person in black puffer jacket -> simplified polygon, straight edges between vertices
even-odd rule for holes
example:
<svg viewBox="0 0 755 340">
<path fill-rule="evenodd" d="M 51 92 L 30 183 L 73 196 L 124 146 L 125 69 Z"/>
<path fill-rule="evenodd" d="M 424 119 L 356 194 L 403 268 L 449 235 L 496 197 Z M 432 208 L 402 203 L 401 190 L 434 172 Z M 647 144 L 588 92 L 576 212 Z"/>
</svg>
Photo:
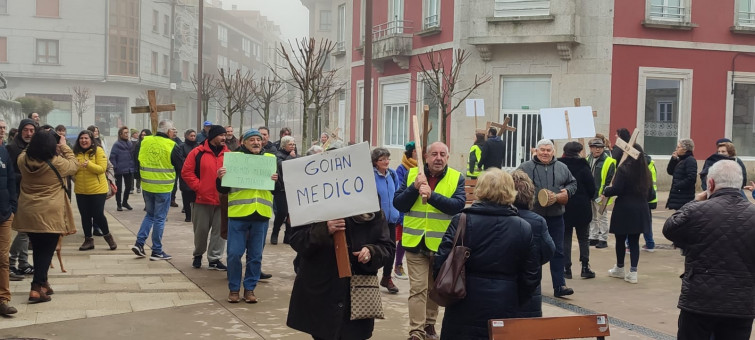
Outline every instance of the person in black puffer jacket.
<svg viewBox="0 0 755 340">
<path fill-rule="evenodd" d="M 185 215 L 185 222 L 191 222 L 192 211 L 192 207 L 191 203 L 194 203 L 196 199 L 196 194 L 188 185 L 182 176 L 178 176 L 179 182 L 179 187 L 181 194 L 183 205 L 183 211 Z M 197 140 L 197 133 L 192 129 L 187 129 L 184 134 L 185 138 L 183 143 L 178 146 L 180 150 L 179 155 L 180 160 L 179 165 L 176 169 L 177 173 L 180 174 L 187 156 L 192 150 L 198 146 Z"/>
<path fill-rule="evenodd" d="M 577 182 L 577 191 L 569 200 L 565 207 L 564 220 L 565 225 L 564 244 L 564 253 L 565 259 L 564 266 L 565 278 L 572 279 L 571 264 L 572 233 L 576 230 L 580 254 L 579 259 L 582 265 L 581 272 L 581 278 L 594 278 L 595 274 L 589 267 L 589 226 L 592 219 L 591 199 L 595 196 L 596 188 L 594 179 L 589 165 L 585 159 L 580 156 L 584 146 L 577 142 L 568 142 L 564 147 L 563 157 L 557 160 L 566 165 Z"/>
<path fill-rule="evenodd" d="M 695 195 L 695 188 L 698 166 L 693 154 L 694 146 L 694 142 L 690 139 L 682 139 L 678 142 L 676 150 L 672 155 L 667 167 L 667 173 L 673 177 L 666 208 L 674 210 L 678 210 L 685 204 L 693 200 Z"/>
</svg>

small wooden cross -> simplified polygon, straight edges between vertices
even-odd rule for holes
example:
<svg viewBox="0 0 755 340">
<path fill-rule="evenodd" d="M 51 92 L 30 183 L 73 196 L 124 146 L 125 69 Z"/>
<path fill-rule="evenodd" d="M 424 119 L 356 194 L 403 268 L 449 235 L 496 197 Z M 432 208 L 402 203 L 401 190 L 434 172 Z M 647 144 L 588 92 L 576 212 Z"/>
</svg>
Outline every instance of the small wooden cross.
<svg viewBox="0 0 755 340">
<path fill-rule="evenodd" d="M 421 138 L 421 145 L 426 147 L 428 144 L 428 137 L 431 130 L 433 129 L 432 122 L 429 122 L 429 105 L 423 105 L 423 121 Z M 424 156 L 424 151 L 425 150 L 418 148 L 422 153 Z M 419 129 L 418 125 L 416 128 Z M 417 133 L 417 131 L 414 132 Z"/>
<path fill-rule="evenodd" d="M 639 129 L 634 129 L 629 142 L 624 142 L 621 138 L 617 138 L 615 145 L 622 149 L 624 151 L 621 159 L 618 163 L 616 167 L 616 173 L 624 161 L 630 157 L 637 159 L 640 157 L 640 152 L 633 147 L 635 141 L 639 134 Z M 600 214 L 604 214 L 607 207 L 608 199 L 604 197 L 601 202 L 600 208 L 599 210 Z M 614 175 L 611 182 L 608 186 L 611 186 L 616 176 Z"/>
<path fill-rule="evenodd" d="M 511 118 L 508 116 L 506 116 L 502 124 L 500 123 L 489 121 L 486 124 L 486 133 L 490 128 L 491 127 L 495 127 L 498 129 L 497 136 L 502 136 L 505 131 L 512 131 L 510 132 L 516 131 L 516 128 L 509 125 Z"/>
<path fill-rule="evenodd" d="M 159 112 L 173 111 L 177 110 L 175 104 L 164 104 L 160 105 L 156 104 L 156 90 L 148 90 L 148 106 L 135 106 L 131 107 L 131 114 L 138 114 L 149 113 L 151 122 L 152 129 L 152 133 L 156 135 L 158 123 L 158 116 Z"/>
<path fill-rule="evenodd" d="M 429 130 L 427 130 L 427 124 L 423 130 L 424 130 L 421 135 L 420 133 L 417 115 L 413 115 L 412 118 L 414 136 L 415 136 L 415 148 L 417 156 L 417 162 L 418 174 L 424 174 L 424 164 L 423 160 L 424 158 L 423 139 L 426 139 Z M 422 203 L 426 205 L 428 197 L 422 196 Z M 429 112 L 429 106 L 425 105 L 426 112 Z M 424 138 L 416 138 L 418 136 L 424 136 Z"/>
</svg>

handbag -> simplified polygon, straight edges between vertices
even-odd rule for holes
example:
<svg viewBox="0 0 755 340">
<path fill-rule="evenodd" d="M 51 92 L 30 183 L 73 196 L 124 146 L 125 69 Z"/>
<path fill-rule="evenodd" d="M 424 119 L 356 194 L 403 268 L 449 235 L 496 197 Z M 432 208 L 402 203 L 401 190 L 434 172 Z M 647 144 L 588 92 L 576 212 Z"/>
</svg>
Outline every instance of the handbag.
<svg viewBox="0 0 755 340">
<path fill-rule="evenodd" d="M 367 319 L 385 319 L 382 306 L 377 275 L 352 275 L 350 279 L 350 291 L 351 311 L 350 320 Z"/>
<path fill-rule="evenodd" d="M 466 297 L 466 286 L 465 263 L 470 255 L 470 248 L 463 246 L 464 233 L 466 225 L 466 214 L 462 212 L 456 232 L 453 246 L 445 261 L 441 266 L 433 287 L 428 296 L 439 305 L 445 307 L 451 306 Z M 457 242 L 461 239 L 461 245 L 457 246 Z"/>
<path fill-rule="evenodd" d="M 108 191 L 105 199 L 109 199 L 113 197 L 117 192 L 117 187 L 115 183 L 116 181 L 114 173 L 114 168 L 111 162 L 107 160 L 107 166 L 105 174 L 108 186 Z"/>
</svg>

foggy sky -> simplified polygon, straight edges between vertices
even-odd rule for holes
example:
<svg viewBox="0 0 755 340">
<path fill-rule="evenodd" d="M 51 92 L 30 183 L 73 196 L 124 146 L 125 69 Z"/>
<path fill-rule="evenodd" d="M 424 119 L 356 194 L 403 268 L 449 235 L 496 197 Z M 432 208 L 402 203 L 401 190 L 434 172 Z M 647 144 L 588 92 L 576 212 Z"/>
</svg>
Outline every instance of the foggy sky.
<svg viewBox="0 0 755 340">
<path fill-rule="evenodd" d="M 309 16 L 308 10 L 303 6 L 299 0 L 224 0 L 223 5 L 224 9 L 230 9 L 233 4 L 238 5 L 238 10 L 259 10 L 261 13 L 280 26 L 284 40 L 297 39 L 308 36 Z"/>
</svg>

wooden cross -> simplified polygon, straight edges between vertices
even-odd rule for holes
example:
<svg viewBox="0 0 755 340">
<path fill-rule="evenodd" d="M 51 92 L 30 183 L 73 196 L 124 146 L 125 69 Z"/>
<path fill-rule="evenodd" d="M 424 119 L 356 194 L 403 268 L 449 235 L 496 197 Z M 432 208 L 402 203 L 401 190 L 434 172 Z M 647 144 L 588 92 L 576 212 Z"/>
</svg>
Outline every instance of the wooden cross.
<svg viewBox="0 0 755 340">
<path fill-rule="evenodd" d="M 431 130 L 433 129 L 432 122 L 429 122 L 429 105 L 423 105 L 423 121 L 422 130 L 421 138 L 421 145 L 426 147 L 428 144 L 428 137 Z M 417 149 L 424 155 L 424 150 L 418 147 Z M 415 128 L 418 129 L 419 127 L 415 125 Z M 415 130 L 415 136 L 418 131 Z M 418 156 L 420 153 L 418 151 Z"/>
<path fill-rule="evenodd" d="M 324 142 L 322 146 L 324 150 L 326 150 L 330 147 L 332 142 L 342 140 L 338 135 L 339 134 L 341 129 L 340 128 L 336 128 L 336 129 L 331 131 L 327 129 L 324 130 L 327 134 L 328 138 L 325 143 Z"/>
<path fill-rule="evenodd" d="M 497 136 L 502 136 L 505 131 L 512 131 L 510 132 L 516 131 L 516 128 L 509 125 L 511 119 L 508 115 L 504 120 L 502 124 L 500 123 L 489 121 L 486 124 L 486 134 L 490 127 L 495 127 L 498 129 Z"/>
<path fill-rule="evenodd" d="M 639 134 L 639 129 L 634 129 L 629 142 L 624 142 L 621 138 L 617 138 L 615 145 L 624 151 L 620 161 L 617 163 L 615 174 L 618 170 L 624 161 L 630 157 L 637 159 L 640 157 L 640 152 L 633 147 L 635 141 Z M 601 202 L 600 208 L 599 210 L 600 214 L 604 214 L 607 207 L 608 199 L 604 196 Z M 611 183 L 608 185 L 611 186 L 616 177 L 616 175 L 613 176 Z"/>
<path fill-rule="evenodd" d="M 156 90 L 148 90 L 148 106 L 135 106 L 131 107 L 131 114 L 138 114 L 149 113 L 151 122 L 152 133 L 156 135 L 158 123 L 158 116 L 159 112 L 173 111 L 177 110 L 175 104 L 164 104 L 160 105 L 156 104 Z"/>
<path fill-rule="evenodd" d="M 418 136 L 423 136 L 426 138 L 429 131 L 426 124 L 422 135 L 420 135 L 418 120 L 417 116 L 413 114 L 412 119 L 414 136 L 415 136 L 415 148 L 417 155 L 417 161 L 418 175 L 424 173 L 424 165 L 423 160 L 424 154 L 423 143 L 422 138 L 416 138 Z M 422 203 L 426 205 L 428 197 L 422 196 Z M 429 111 L 428 105 L 425 105 L 426 112 Z"/>
</svg>

